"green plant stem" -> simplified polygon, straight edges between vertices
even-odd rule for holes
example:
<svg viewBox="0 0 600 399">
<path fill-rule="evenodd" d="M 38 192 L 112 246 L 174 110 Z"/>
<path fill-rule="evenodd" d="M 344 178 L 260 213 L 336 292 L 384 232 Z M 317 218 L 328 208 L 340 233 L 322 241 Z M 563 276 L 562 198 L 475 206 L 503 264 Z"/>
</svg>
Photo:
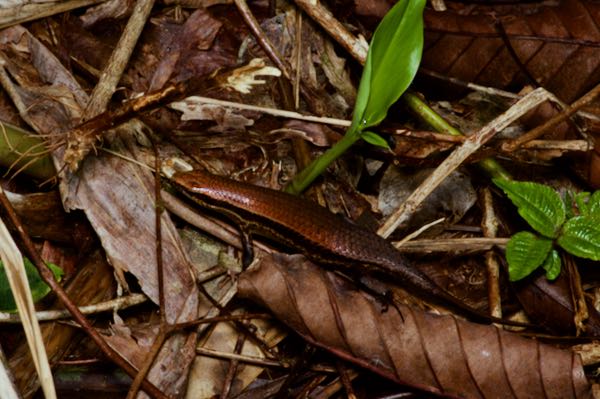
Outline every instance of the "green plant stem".
<svg viewBox="0 0 600 399">
<path fill-rule="evenodd" d="M 438 132 L 456 136 L 460 136 L 464 135 L 461 131 L 451 125 L 443 118 L 432 109 L 416 95 L 410 92 L 406 92 L 401 98 L 411 111 L 417 115 L 421 120 L 425 122 Z M 478 166 L 491 178 L 496 178 L 512 180 L 512 176 L 493 158 L 487 158 L 478 162 Z"/>
<path fill-rule="evenodd" d="M 292 180 L 288 186 L 286 186 L 284 190 L 289 193 L 297 195 L 303 191 L 321 174 L 326 170 L 328 166 L 338 158 L 346 151 L 357 141 L 360 139 L 360 135 L 357 129 L 351 127 L 346 133 L 341 140 L 320 156 L 316 158 Z"/>
<path fill-rule="evenodd" d="M 44 144 L 42 139 L 16 126 L 0 121 L 0 165 L 4 167 L 10 168 L 14 173 L 27 164 L 23 172 L 35 178 L 43 180 L 47 180 L 53 177 L 56 173 L 52 160 L 49 154 L 45 149 Z"/>
</svg>

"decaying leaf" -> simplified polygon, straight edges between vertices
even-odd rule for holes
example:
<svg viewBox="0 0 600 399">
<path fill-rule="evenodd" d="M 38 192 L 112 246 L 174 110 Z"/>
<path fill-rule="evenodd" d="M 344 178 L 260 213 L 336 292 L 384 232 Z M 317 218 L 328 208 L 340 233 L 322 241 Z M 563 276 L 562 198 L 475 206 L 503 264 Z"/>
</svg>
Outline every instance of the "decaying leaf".
<svg viewBox="0 0 600 399">
<path fill-rule="evenodd" d="M 405 306 L 390 306 L 384 311 L 380 303 L 361 292 L 339 277 L 316 267 L 301 256 L 274 255 L 263 259 L 257 267 L 242 274 L 239 281 L 239 293 L 267 307 L 279 318 L 309 342 L 394 381 L 423 391 L 455 397 L 484 398 L 510 397 L 553 398 L 591 398 L 592 394 L 578 355 L 568 350 L 560 349 L 504 331 L 490 325 L 480 325 L 462 321 L 450 316 L 439 316 L 417 311 Z"/>
<path fill-rule="evenodd" d="M 541 3 L 525 4 L 505 11 L 499 10 L 493 15 L 482 9 L 475 9 L 465 14 L 449 11 L 441 13 L 431 11 L 425 14 L 427 37 L 422 66 L 467 81 L 497 87 L 514 87 L 518 92 L 524 84 L 531 84 L 530 77 L 565 101 L 570 102 L 591 88 L 597 80 L 600 72 L 600 50 L 596 44 L 600 38 L 599 19 L 600 5 L 591 1 L 565 0 L 549 5 Z M 502 37 L 503 33 L 513 49 L 518 61 L 514 58 Z"/>
</svg>

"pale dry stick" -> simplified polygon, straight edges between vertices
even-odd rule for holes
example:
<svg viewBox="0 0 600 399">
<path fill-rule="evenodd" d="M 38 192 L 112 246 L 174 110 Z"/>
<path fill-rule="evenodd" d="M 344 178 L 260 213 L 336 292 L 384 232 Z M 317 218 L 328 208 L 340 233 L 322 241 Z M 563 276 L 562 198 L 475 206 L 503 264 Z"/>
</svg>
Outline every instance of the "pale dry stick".
<svg viewBox="0 0 600 399">
<path fill-rule="evenodd" d="M 485 256 L 487 272 L 488 288 L 488 298 L 490 315 L 495 317 L 502 318 L 502 312 L 500 290 L 500 268 L 494 251 L 490 249 L 485 252 Z M 485 237 L 490 238 L 494 238 L 497 236 L 498 224 L 494 210 L 492 195 L 490 189 L 486 187 L 481 194 L 481 200 L 483 204 L 483 210 L 482 229 Z"/>
<path fill-rule="evenodd" d="M 592 89 L 570 105 L 566 106 L 566 108 L 558 114 L 551 118 L 541 125 L 540 125 L 519 137 L 513 141 L 505 144 L 505 149 L 508 151 L 513 151 L 515 150 L 525 143 L 539 137 L 553 127 L 565 121 L 583 107 L 589 104 L 600 95 L 600 83 Z"/>
<path fill-rule="evenodd" d="M 541 88 L 535 90 L 527 95 L 502 114 L 472 135 L 453 151 L 435 170 L 384 223 L 378 230 L 378 234 L 386 238 L 402 224 L 408 221 L 425 199 L 449 174 L 460 166 L 463 162 L 496 134 L 508 126 L 514 121 L 536 106 L 547 100 L 548 96 L 547 91 Z"/>
<path fill-rule="evenodd" d="M 148 298 L 142 294 L 132 294 L 127 296 L 121 297 L 111 300 L 91 305 L 79 307 L 80 312 L 85 315 L 95 314 L 110 311 L 125 309 L 148 301 Z M 53 321 L 72 317 L 68 310 L 47 310 L 36 312 L 36 316 L 39 321 Z M 18 313 L 12 313 L 0 312 L 0 323 L 19 323 L 21 319 Z"/>
<path fill-rule="evenodd" d="M 27 0 L 20 0 L 22 1 L 2 6 L 2 1 L 0 1 L 0 29 L 30 21 L 43 18 L 54 15 L 60 14 L 72 10 L 108 1 L 106 0 L 69 0 L 43 1 L 43 2 Z"/>
<path fill-rule="evenodd" d="M 302 28 L 303 24 L 301 12 L 296 12 L 296 45 L 295 74 L 293 84 L 294 101 L 294 105 L 296 110 L 300 108 L 300 98 L 301 76 L 302 47 Z"/>
<path fill-rule="evenodd" d="M 89 119 L 105 111 L 112 96 L 135 47 L 152 9 L 155 0 L 137 0 L 127 24 L 118 42 L 116 47 L 108 61 L 93 92 L 84 112 L 84 119 Z"/>
<path fill-rule="evenodd" d="M 509 240 L 508 238 L 461 238 L 459 239 L 422 239 L 409 241 L 396 246 L 399 251 L 407 253 L 417 253 L 448 252 L 477 252 L 489 250 L 495 246 L 504 248 Z"/>
<path fill-rule="evenodd" d="M 412 233 L 411 233 L 406 236 L 401 240 L 393 245 L 397 247 L 401 246 L 407 242 L 408 242 L 412 240 L 420 235 L 425 231 L 432 227 L 445 221 L 445 217 L 442 217 L 421 227 Z"/>
<path fill-rule="evenodd" d="M 254 35 L 254 36 L 260 45 L 288 81 L 292 82 L 292 78 L 289 67 L 283 60 L 278 51 L 268 39 L 262 31 L 262 29 L 249 8 L 245 0 L 233 0 L 244 20 Z"/>
<path fill-rule="evenodd" d="M 418 72 L 432 77 L 455 84 L 455 85 L 465 87 L 473 90 L 474 91 L 480 92 L 494 96 L 515 99 L 521 99 L 525 94 L 518 94 L 492 87 L 484 86 L 470 82 L 465 81 L 454 77 L 447 76 L 425 68 L 420 68 Z M 581 117 L 596 121 L 600 121 L 600 116 L 586 111 L 578 111 L 577 115 Z M 564 109 L 567 105 L 557 98 L 556 97 L 551 100 L 555 102 Z"/>
<path fill-rule="evenodd" d="M 6 357 L 0 346 L 0 398 L 7 399 L 20 399 L 21 397 L 14 383 L 14 377 L 11 372 L 8 361 Z"/>
<path fill-rule="evenodd" d="M 295 0 L 296 5 L 306 12 L 307 14 L 321 26 L 343 47 L 356 59 L 363 64 L 366 60 L 368 49 L 368 44 L 364 38 L 357 38 L 348 31 L 331 13 L 327 8 L 323 7 L 320 1 L 302 0 Z"/>
<path fill-rule="evenodd" d="M 341 119 L 326 117 L 321 117 L 306 115 L 296 112 L 263 107 L 228 101 L 199 96 L 190 96 L 184 100 L 171 103 L 170 106 L 175 109 L 182 111 L 181 107 L 187 103 L 196 103 L 218 105 L 243 110 L 255 111 L 274 116 L 311 122 L 326 124 L 343 127 L 348 127 L 351 125 L 351 121 Z"/>
<path fill-rule="evenodd" d="M 220 359 L 229 360 L 236 360 L 244 363 L 256 365 L 264 367 L 274 367 L 289 368 L 291 365 L 284 363 L 278 361 L 254 356 L 244 355 L 237 353 L 224 352 L 200 347 L 197 347 L 195 350 L 197 355 L 212 357 Z"/>
<path fill-rule="evenodd" d="M 548 150 L 559 150 L 563 151 L 584 152 L 590 151 L 593 147 L 588 141 L 584 140 L 532 140 L 522 145 L 521 149 Z"/>
</svg>

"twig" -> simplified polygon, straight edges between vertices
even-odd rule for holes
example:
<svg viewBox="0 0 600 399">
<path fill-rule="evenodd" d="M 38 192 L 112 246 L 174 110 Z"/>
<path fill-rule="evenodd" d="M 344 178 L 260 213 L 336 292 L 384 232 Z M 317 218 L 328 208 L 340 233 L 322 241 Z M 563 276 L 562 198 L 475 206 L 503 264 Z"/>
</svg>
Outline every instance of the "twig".
<svg viewBox="0 0 600 399">
<path fill-rule="evenodd" d="M 360 39 L 351 34 L 331 13 L 328 9 L 324 7 L 320 1 L 302 0 L 295 0 L 296 4 L 321 26 L 341 45 L 356 59 L 363 63 L 365 62 L 368 51 L 368 43 L 362 38 Z"/>
<path fill-rule="evenodd" d="M 492 87 L 484 86 L 462 80 L 454 77 L 446 76 L 437 72 L 420 67 L 418 73 L 433 77 L 456 85 L 494 96 L 503 97 L 513 99 L 519 99 L 523 97 L 522 95 Z M 580 110 L 576 114 L 577 116 L 596 121 L 600 121 L 600 115 Z M 565 108 L 565 104 L 557 98 L 553 98 L 551 99 L 560 105 Z"/>
<path fill-rule="evenodd" d="M 195 351 L 198 355 L 230 360 L 234 359 L 243 363 L 252 364 L 265 367 L 277 367 L 288 368 L 291 366 L 289 364 L 284 362 L 252 356 L 244 355 L 236 353 L 222 352 L 211 349 L 201 347 L 197 347 Z"/>
<path fill-rule="evenodd" d="M 90 337 L 108 358 L 120 367 L 129 375 L 134 378 L 138 371 L 117 352 L 111 348 L 97 331 L 93 327 L 84 315 L 80 312 L 78 308 L 69 298 L 61 286 L 55 280 L 53 274 L 41 258 L 29 236 L 27 234 L 19 218 L 16 214 L 11 204 L 3 191 L 0 191 L 0 201 L 12 223 L 16 227 L 28 256 L 37 269 L 45 283 L 49 286 L 69 311 Z M 147 380 L 144 380 L 141 385 L 145 392 L 155 398 L 167 399 L 167 396 Z"/>
<path fill-rule="evenodd" d="M 161 220 L 164 209 L 161 196 L 161 182 L 160 178 L 161 162 L 157 145 L 154 141 L 153 146 L 155 158 L 154 173 L 155 216 L 156 252 L 155 256 L 157 273 L 160 316 L 160 327 L 159 332 L 149 352 L 145 357 L 144 361 L 131 385 L 127 395 L 127 399 L 134 399 L 137 395 L 142 382 L 146 377 L 167 338 L 168 338 L 173 329 L 168 320 L 166 314 L 164 282 L 163 252 L 162 241 L 162 224 Z"/>
<path fill-rule="evenodd" d="M 258 22 L 249 8 L 245 0 L 233 0 L 244 20 L 251 30 L 260 46 L 267 54 L 270 59 L 281 71 L 288 81 L 292 82 L 292 78 L 289 66 L 285 63 L 275 47 L 263 32 Z"/>
<path fill-rule="evenodd" d="M 238 368 L 239 360 L 237 359 L 229 359 L 229 366 L 225 378 L 223 382 L 223 387 L 219 396 L 222 399 L 227 399 L 229 395 L 236 372 Z M 246 334 L 242 333 L 238 335 L 234 349 L 234 354 L 240 354 L 242 350 L 245 340 L 245 335 Z"/>
<path fill-rule="evenodd" d="M 507 238 L 462 238 L 458 239 L 422 239 L 409 241 L 396 246 L 401 252 L 412 253 L 450 252 L 472 252 L 488 250 L 495 246 L 504 247 L 507 243 L 509 239 Z"/>
<path fill-rule="evenodd" d="M 107 1 L 108 0 L 61 0 L 40 2 L 28 0 L 24 0 L 19 4 L 14 4 L 9 6 L 3 5 L 0 9 L 0 29 L 30 21 L 43 18 L 54 15 L 63 13 L 71 10 Z"/>
<path fill-rule="evenodd" d="M 306 121 L 311 122 L 327 124 L 344 127 L 348 127 L 351 125 L 351 121 L 341 119 L 326 117 L 321 117 L 309 115 L 305 115 L 297 112 L 277 109 L 245 104 L 199 96 L 191 96 L 182 101 L 174 103 L 171 105 L 174 109 L 173 104 L 179 108 L 178 104 L 193 103 L 203 103 L 223 106 L 242 110 L 255 111 L 275 116 Z"/>
<path fill-rule="evenodd" d="M 551 118 L 541 125 L 540 125 L 509 143 L 505 144 L 506 151 L 513 151 L 515 150 L 525 143 L 539 137 L 553 127 L 559 124 L 569 118 L 579 110 L 593 101 L 600 93 L 600 83 L 592 89 L 558 114 Z"/>
<path fill-rule="evenodd" d="M 493 250 L 487 250 L 485 256 L 487 272 L 488 288 L 488 298 L 490 315 L 495 317 L 502 318 L 502 313 L 499 276 L 500 278 L 500 270 L 496 255 Z M 494 211 L 492 195 L 490 190 L 486 186 L 483 190 L 480 196 L 483 210 L 482 228 L 485 238 L 495 238 L 497 234 L 498 224 Z"/>
<path fill-rule="evenodd" d="M 132 13 L 115 49 L 111 55 L 105 67 L 86 107 L 83 119 L 89 119 L 105 111 L 109 101 L 113 94 L 133 51 L 154 4 L 154 0 L 137 0 Z"/>
<path fill-rule="evenodd" d="M 505 128 L 514 121 L 531 109 L 547 99 L 547 92 L 542 89 L 536 89 L 470 137 L 461 145 L 454 150 L 436 169 L 385 222 L 377 232 L 384 237 L 388 237 L 394 230 L 409 219 L 427 197 L 450 173 L 461 165 L 464 161 L 497 133 Z"/>
<path fill-rule="evenodd" d="M 103 302 L 97 304 L 79 307 L 79 311 L 83 314 L 87 315 L 127 308 L 133 306 L 149 301 L 148 298 L 142 294 L 133 294 L 130 295 Z M 52 321 L 72 317 L 68 310 L 47 310 L 36 312 L 36 318 L 40 321 Z M 0 312 L 0 323 L 20 323 L 20 317 L 18 313 L 10 313 Z"/>
</svg>

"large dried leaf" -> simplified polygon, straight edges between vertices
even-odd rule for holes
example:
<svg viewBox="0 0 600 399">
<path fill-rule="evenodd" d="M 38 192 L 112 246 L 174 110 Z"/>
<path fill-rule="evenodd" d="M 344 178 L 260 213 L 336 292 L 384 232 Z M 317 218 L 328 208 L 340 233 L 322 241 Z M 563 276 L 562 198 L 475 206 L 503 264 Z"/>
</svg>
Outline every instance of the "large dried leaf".
<svg viewBox="0 0 600 399">
<path fill-rule="evenodd" d="M 502 10 L 496 10 L 495 14 L 489 13 L 490 8 L 473 9 L 466 13 L 447 11 L 442 13 L 430 11 L 425 14 L 426 44 L 422 65 L 426 68 L 468 81 L 475 81 L 482 84 L 497 87 L 512 87 L 518 90 L 525 84 L 530 83 L 503 40 L 498 25 L 503 30 L 519 61 L 536 81 L 566 102 L 571 102 L 596 84 L 600 75 L 600 48 L 596 45 L 600 39 L 600 5 L 591 1 L 563 0 L 556 5 L 525 4 L 502 15 Z"/>
<path fill-rule="evenodd" d="M 574 335 L 576 331 L 574 320 L 573 294 L 570 288 L 568 275 L 563 271 L 555 281 L 548 281 L 543 272 L 539 273 L 536 278 L 524 284 L 515 284 L 515 292 L 529 318 L 536 324 L 544 327 L 558 334 L 567 335 Z M 587 297 L 589 316 L 584 325 L 584 332 L 586 336 L 596 337 L 600 336 L 600 315 Z"/>
<path fill-rule="evenodd" d="M 580 359 L 576 354 L 488 326 L 461 321 L 451 316 L 438 316 L 414 310 L 406 306 L 390 307 L 384 312 L 378 302 L 357 290 L 335 275 L 321 270 L 300 256 L 275 255 L 265 259 L 255 268 L 244 273 L 239 279 L 239 293 L 269 308 L 275 315 L 308 341 L 394 381 L 429 392 L 473 398 L 521 397 L 544 398 L 591 398 L 591 389 L 584 374 Z"/>
</svg>

